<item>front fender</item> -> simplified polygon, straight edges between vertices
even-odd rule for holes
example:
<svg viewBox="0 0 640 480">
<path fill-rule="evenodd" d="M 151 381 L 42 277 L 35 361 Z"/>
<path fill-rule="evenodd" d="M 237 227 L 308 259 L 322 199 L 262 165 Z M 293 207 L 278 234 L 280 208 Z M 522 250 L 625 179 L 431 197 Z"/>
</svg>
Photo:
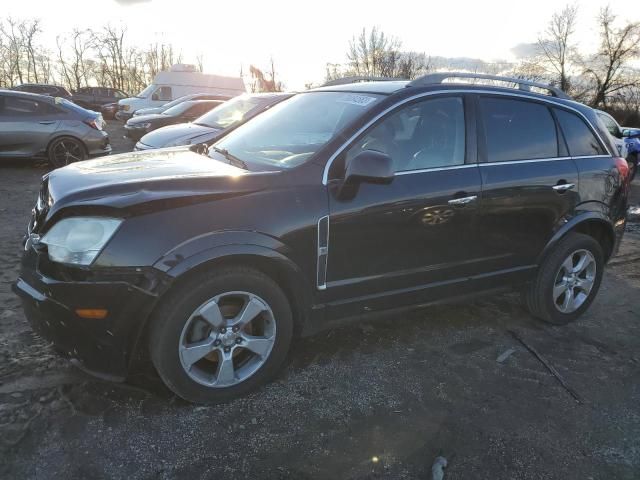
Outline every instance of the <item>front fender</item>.
<svg viewBox="0 0 640 480">
<path fill-rule="evenodd" d="M 170 278 L 177 279 L 197 268 L 209 265 L 213 266 L 220 261 L 235 262 L 254 267 L 272 276 L 288 294 L 295 312 L 301 322 L 302 329 L 306 330 L 312 293 L 311 285 L 302 268 L 291 256 L 292 250 L 277 239 L 261 233 L 246 231 L 223 231 L 198 236 L 175 247 L 164 255 L 154 264 L 155 268 L 166 273 Z"/>
<path fill-rule="evenodd" d="M 174 247 L 155 262 L 154 267 L 174 277 L 178 277 L 187 271 L 205 262 L 218 259 L 230 255 L 258 255 L 291 264 L 292 268 L 299 270 L 293 261 L 288 258 L 292 250 L 280 241 L 270 236 L 258 232 L 244 231 L 222 231 L 203 234 L 188 240 Z"/>
</svg>

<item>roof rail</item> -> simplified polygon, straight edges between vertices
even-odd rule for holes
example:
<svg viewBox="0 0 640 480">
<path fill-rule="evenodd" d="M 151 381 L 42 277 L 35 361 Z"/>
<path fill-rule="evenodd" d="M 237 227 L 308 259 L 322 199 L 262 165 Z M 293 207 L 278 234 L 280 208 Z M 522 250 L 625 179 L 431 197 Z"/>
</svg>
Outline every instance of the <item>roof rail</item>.
<svg viewBox="0 0 640 480">
<path fill-rule="evenodd" d="M 340 78 L 333 80 L 327 82 L 320 87 L 323 87 L 341 85 L 361 82 L 378 81 L 396 81 L 407 80 L 404 78 L 382 77 L 366 76 L 352 76 L 350 77 L 346 77 Z"/>
<path fill-rule="evenodd" d="M 553 96 L 564 99 L 570 99 L 572 98 L 560 89 L 547 84 L 539 83 L 523 79 L 494 75 L 463 72 L 439 72 L 425 75 L 410 82 L 406 87 L 417 86 L 424 86 L 443 83 L 446 79 L 482 79 L 498 81 L 508 83 L 516 84 L 518 89 L 525 91 L 531 91 L 530 87 L 534 87 L 548 91 Z"/>
</svg>

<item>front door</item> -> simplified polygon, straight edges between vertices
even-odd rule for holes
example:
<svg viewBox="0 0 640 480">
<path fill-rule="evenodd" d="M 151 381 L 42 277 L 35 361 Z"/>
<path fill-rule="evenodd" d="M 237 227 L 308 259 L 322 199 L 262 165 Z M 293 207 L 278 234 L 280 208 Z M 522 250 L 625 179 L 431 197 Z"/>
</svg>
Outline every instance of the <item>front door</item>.
<svg viewBox="0 0 640 480">
<path fill-rule="evenodd" d="M 391 308 L 428 301 L 434 286 L 453 286 L 475 271 L 478 259 L 474 241 L 477 231 L 477 216 L 480 193 L 480 175 L 475 159 L 475 145 L 468 145 L 469 119 L 465 119 L 464 97 L 448 95 L 423 99 L 398 108 L 381 119 L 356 140 L 336 161 L 338 170 L 362 150 L 376 150 L 390 155 L 394 161 L 396 173 L 391 183 L 386 185 L 361 183 L 352 191 L 344 193 L 339 173 L 329 184 L 329 234 L 325 299 L 336 315 L 356 314 L 363 311 Z"/>
</svg>

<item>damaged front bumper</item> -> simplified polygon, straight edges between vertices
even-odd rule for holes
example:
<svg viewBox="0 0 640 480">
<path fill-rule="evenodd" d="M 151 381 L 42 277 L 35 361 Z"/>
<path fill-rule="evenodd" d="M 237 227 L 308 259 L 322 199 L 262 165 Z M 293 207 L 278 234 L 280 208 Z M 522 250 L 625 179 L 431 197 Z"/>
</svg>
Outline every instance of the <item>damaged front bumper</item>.
<svg viewBox="0 0 640 480">
<path fill-rule="evenodd" d="M 131 358 L 146 322 L 158 298 L 158 292 L 163 282 L 159 279 L 163 274 L 159 272 L 142 272 L 139 268 L 99 273 L 79 271 L 80 278 L 70 278 L 69 274 L 48 260 L 47 254 L 28 248 L 23 257 L 20 278 L 13 284 L 13 290 L 21 299 L 25 315 L 35 331 L 54 344 L 57 350 L 69 357 L 82 368 L 92 374 L 112 380 L 122 380 L 127 376 Z M 97 309 L 107 309 L 107 317 L 100 319 L 82 318 L 75 312 L 79 309 Z"/>
</svg>

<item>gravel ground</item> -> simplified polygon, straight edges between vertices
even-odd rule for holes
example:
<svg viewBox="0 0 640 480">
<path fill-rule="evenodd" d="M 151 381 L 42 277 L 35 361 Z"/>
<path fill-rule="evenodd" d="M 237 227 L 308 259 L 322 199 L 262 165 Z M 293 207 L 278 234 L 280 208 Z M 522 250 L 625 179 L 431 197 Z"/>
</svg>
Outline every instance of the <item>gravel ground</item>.
<svg viewBox="0 0 640 480">
<path fill-rule="evenodd" d="M 32 333 L 9 286 L 17 276 L 22 236 L 45 166 L 8 161 L 0 166 L 0 397 L 0 478 L 177 478 L 358 479 L 381 478 L 431 479 L 431 465 L 438 454 L 449 459 L 445 479 L 636 479 L 640 477 L 640 227 L 640 210 L 636 205 L 621 251 L 608 266 L 599 296 L 588 313 L 571 326 L 553 327 L 536 322 L 522 310 L 515 295 L 503 295 L 464 305 L 432 307 L 403 316 L 340 329 L 298 342 L 287 366 L 276 381 L 248 397 L 214 407 L 197 407 L 184 403 L 166 390 L 152 372 L 141 374 L 126 384 L 106 383 L 83 374 L 58 357 L 45 342 Z M 550 362 L 579 397 L 578 402 L 510 332 L 514 332 Z M 116 151 L 131 149 L 131 142 L 121 139 L 121 126 L 109 126 Z M 640 181 L 633 186 L 633 204 L 640 205 Z M 511 355 L 496 361 L 503 353 L 513 350 Z"/>
</svg>

